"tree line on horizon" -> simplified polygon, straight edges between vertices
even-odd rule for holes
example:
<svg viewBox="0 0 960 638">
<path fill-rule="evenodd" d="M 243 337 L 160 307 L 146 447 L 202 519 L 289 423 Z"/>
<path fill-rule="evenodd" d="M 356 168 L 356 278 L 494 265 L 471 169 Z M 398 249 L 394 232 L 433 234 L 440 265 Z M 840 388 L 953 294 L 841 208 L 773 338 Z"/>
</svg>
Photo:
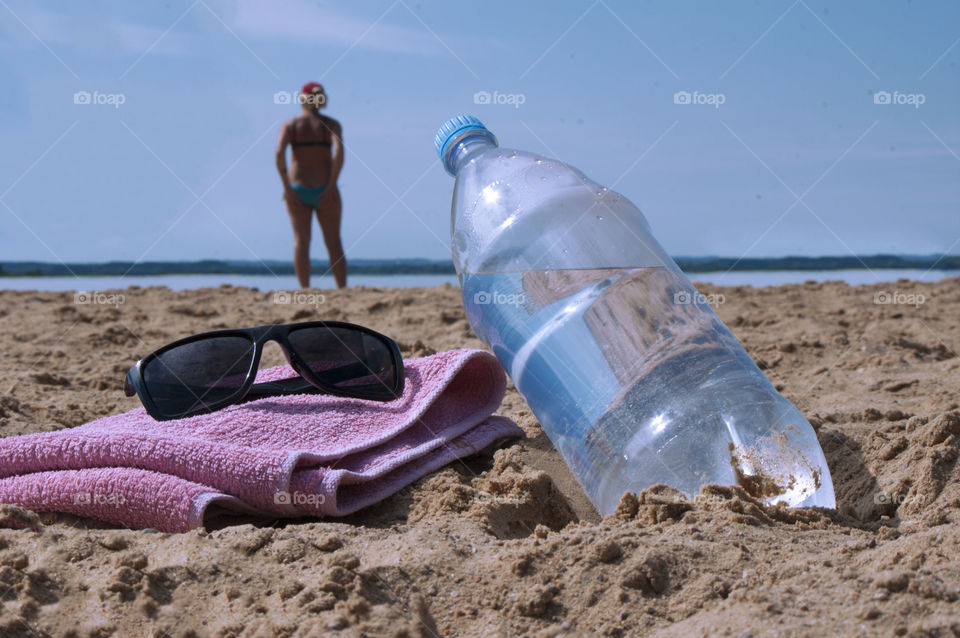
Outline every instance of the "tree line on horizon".
<svg viewBox="0 0 960 638">
<path fill-rule="evenodd" d="M 126 276 L 226 274 L 261 275 L 294 275 L 294 270 L 291 262 L 267 262 L 211 260 L 184 261 L 76 263 L 70 264 L 42 262 L 0 262 L 0 277 L 49 276 Z M 674 259 L 685 273 L 729 271 L 882 269 L 932 269 L 944 271 L 960 270 L 960 256 L 944 255 L 915 256 L 911 255 L 872 255 L 868 256 L 830 256 L 808 257 L 800 256 L 741 258 L 719 257 L 679 257 Z M 404 259 L 355 259 L 348 263 L 349 274 L 382 275 L 455 275 L 453 263 L 448 260 Z M 315 272 L 325 272 L 329 267 L 328 261 L 315 261 L 311 263 Z"/>
</svg>

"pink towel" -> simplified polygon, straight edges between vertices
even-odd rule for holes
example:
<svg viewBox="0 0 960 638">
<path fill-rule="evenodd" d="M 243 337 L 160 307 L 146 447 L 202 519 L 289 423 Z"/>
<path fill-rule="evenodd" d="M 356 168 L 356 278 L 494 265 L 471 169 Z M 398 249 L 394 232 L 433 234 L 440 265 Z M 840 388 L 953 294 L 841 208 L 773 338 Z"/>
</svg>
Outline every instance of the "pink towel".
<svg viewBox="0 0 960 638">
<path fill-rule="evenodd" d="M 20 505 L 33 510 L 67 512 L 133 527 L 177 532 L 215 523 L 217 518 L 239 514 L 278 516 L 342 516 L 381 500 L 428 473 L 504 438 L 524 437 L 522 430 L 507 418 L 490 415 L 500 405 L 505 389 L 505 374 L 493 355 L 479 350 L 455 350 L 405 362 L 405 390 L 400 398 L 386 403 L 315 394 L 265 398 L 199 416 L 164 422 L 154 421 L 142 407 L 67 430 L 0 439 L 0 502 Z M 296 373 L 287 365 L 259 371 L 257 382 L 296 377 Z"/>
</svg>

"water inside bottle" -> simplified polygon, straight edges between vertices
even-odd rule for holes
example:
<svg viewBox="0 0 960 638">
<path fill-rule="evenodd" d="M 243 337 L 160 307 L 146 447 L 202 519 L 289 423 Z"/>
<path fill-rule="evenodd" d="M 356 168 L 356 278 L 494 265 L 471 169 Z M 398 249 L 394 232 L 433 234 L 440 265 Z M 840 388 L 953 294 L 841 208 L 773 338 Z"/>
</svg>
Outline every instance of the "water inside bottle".
<svg viewBox="0 0 960 638">
<path fill-rule="evenodd" d="M 694 498 L 704 484 L 739 484 L 765 502 L 834 507 L 833 494 L 824 457 L 811 427 L 791 403 L 777 393 L 710 307 L 711 299 L 700 295 L 682 273 L 662 267 L 557 270 L 461 275 L 466 316 L 480 337 L 489 344 L 602 515 L 612 513 L 624 491 L 638 492 L 656 483 L 665 483 Z"/>
</svg>

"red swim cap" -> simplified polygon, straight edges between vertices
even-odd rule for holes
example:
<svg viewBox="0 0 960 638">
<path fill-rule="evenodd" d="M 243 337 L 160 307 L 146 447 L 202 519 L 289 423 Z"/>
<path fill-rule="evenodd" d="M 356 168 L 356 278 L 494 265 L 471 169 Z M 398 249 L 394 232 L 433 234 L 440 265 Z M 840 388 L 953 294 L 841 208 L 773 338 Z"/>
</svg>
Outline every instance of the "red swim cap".
<svg viewBox="0 0 960 638">
<path fill-rule="evenodd" d="M 322 85 L 316 82 L 306 82 L 301 89 L 301 94 L 308 95 L 319 92 L 323 92 L 323 88 Z"/>
</svg>

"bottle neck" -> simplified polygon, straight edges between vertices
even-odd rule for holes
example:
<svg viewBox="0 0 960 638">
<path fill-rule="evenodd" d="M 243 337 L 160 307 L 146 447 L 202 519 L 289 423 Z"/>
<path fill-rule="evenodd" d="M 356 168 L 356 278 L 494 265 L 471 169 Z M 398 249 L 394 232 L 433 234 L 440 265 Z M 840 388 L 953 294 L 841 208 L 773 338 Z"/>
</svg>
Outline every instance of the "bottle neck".
<svg viewBox="0 0 960 638">
<path fill-rule="evenodd" d="M 444 154 L 444 166 L 450 174 L 456 176 L 459 171 L 469 160 L 473 156 L 479 152 L 497 146 L 496 138 L 489 131 L 483 130 L 468 131 L 462 138 L 453 142 Z"/>
</svg>

